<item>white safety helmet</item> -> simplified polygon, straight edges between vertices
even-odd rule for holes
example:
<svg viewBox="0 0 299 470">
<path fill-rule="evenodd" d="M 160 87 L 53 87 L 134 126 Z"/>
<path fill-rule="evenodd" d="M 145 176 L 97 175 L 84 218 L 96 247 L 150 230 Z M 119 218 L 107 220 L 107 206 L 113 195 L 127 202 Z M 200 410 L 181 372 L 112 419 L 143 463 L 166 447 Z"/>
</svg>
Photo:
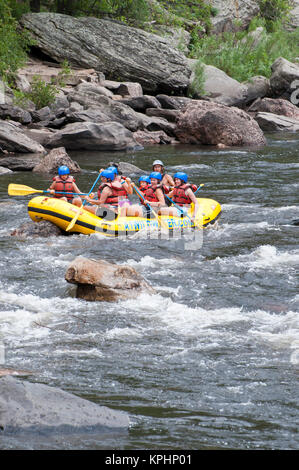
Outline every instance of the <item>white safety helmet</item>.
<svg viewBox="0 0 299 470">
<path fill-rule="evenodd" d="M 162 161 L 160 160 L 156 160 L 154 161 L 152 166 L 154 167 L 156 165 L 162 165 L 160 166 L 164 167 L 164 165 Z"/>
</svg>

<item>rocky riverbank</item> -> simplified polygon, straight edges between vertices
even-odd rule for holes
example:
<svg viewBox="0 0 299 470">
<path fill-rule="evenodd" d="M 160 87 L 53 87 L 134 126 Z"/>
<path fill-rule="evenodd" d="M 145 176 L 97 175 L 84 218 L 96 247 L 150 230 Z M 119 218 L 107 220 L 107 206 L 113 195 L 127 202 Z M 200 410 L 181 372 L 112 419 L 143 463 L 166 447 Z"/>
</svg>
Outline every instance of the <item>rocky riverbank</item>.
<svg viewBox="0 0 299 470">
<path fill-rule="evenodd" d="M 46 83 L 53 81 L 62 72 L 59 63 L 66 59 L 71 67 L 71 72 L 66 78 L 66 83 L 58 88 L 58 93 L 53 103 L 40 109 L 31 102 L 24 108 L 17 105 L 11 90 L 6 85 L 3 102 L 0 106 L 0 166 L 12 170 L 21 169 L 22 165 L 16 165 L 16 155 L 20 160 L 20 154 L 27 154 L 25 169 L 32 169 L 43 161 L 44 156 L 52 149 L 63 146 L 66 150 L 129 151 L 153 144 L 191 143 L 220 146 L 260 146 L 266 143 L 264 132 L 283 129 L 297 131 L 299 124 L 298 107 L 290 102 L 296 99 L 295 83 L 299 78 L 299 64 L 280 58 L 273 63 L 270 80 L 259 75 L 242 84 L 215 67 L 204 66 L 205 96 L 188 97 L 193 82 L 195 61 L 188 59 L 165 38 L 112 21 L 92 18 L 76 18 L 65 15 L 50 13 L 31 13 L 23 16 L 20 24 L 29 29 L 36 41 L 35 54 L 24 68 L 20 69 L 16 79 L 19 89 L 24 92 L 29 91 L 34 76 L 38 76 Z M 35 162 L 28 165 L 28 160 Z"/>
</svg>

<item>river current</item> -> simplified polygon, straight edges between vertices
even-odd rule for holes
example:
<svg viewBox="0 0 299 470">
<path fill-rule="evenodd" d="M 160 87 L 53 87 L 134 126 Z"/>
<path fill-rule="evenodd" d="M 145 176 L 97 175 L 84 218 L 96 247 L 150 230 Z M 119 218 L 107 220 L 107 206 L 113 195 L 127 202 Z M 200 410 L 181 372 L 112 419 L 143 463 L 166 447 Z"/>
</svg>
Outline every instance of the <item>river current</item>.
<svg viewBox="0 0 299 470">
<path fill-rule="evenodd" d="M 0 266 L 0 338 L 5 348 L 5 366 L 34 372 L 26 380 L 55 386 L 97 403 L 130 414 L 130 427 L 126 432 L 101 434 L 67 435 L 8 435 L 0 437 L 0 449 L 277 449 L 298 450 L 299 295 L 298 286 L 299 246 L 298 227 L 292 222 L 299 219 L 298 134 L 271 134 L 266 147 L 258 149 L 243 148 L 223 149 L 194 146 L 159 146 L 132 153 L 97 153 L 75 152 L 70 155 L 81 165 L 82 173 L 77 176 L 77 184 L 82 191 L 88 191 L 102 166 L 112 161 L 128 161 L 149 172 L 153 159 L 163 159 L 169 173 L 185 170 L 194 184 L 205 183 L 200 196 L 217 200 L 223 208 L 217 227 L 204 230 L 202 248 L 187 251 L 177 240 L 151 239 L 145 240 L 141 237 L 110 239 L 98 235 L 21 239 L 10 236 L 10 232 L 28 219 L 27 204 L 30 197 L 9 197 L 6 190 L 9 183 L 25 184 L 37 189 L 48 189 L 49 177 L 28 172 L 20 172 L 0 177 Z M 132 265 L 156 289 L 156 294 L 116 303 L 87 302 L 75 298 L 75 287 L 65 281 L 64 276 L 69 263 L 78 255 Z"/>
</svg>

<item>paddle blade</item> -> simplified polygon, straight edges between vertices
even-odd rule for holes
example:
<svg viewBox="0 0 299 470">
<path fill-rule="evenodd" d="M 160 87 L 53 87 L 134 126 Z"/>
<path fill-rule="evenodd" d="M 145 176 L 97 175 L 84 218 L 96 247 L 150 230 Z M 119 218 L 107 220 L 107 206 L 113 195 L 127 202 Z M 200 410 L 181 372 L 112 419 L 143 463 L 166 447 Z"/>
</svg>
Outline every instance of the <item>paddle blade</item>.
<svg viewBox="0 0 299 470">
<path fill-rule="evenodd" d="M 81 208 L 84 206 L 82 204 L 81 207 L 78 207 L 78 211 L 77 213 L 69 224 L 66 228 L 65 231 L 69 231 L 73 228 L 76 223 L 81 212 Z"/>
<path fill-rule="evenodd" d="M 14 196 L 18 196 L 27 195 L 35 193 L 42 193 L 45 191 L 41 190 L 36 190 L 28 186 L 15 184 L 9 184 L 8 189 L 8 195 Z"/>
</svg>

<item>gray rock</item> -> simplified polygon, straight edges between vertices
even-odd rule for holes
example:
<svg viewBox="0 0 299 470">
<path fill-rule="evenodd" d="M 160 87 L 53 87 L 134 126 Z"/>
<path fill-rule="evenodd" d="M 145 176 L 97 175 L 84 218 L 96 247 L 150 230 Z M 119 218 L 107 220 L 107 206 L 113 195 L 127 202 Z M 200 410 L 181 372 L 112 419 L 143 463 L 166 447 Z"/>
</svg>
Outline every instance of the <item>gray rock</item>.
<svg viewBox="0 0 299 470">
<path fill-rule="evenodd" d="M 135 98 L 143 96 L 143 91 L 141 86 L 140 83 L 137 83 L 127 82 L 125 83 L 121 83 L 117 89 L 116 88 L 115 93 L 124 96 L 128 96 L 132 98 Z"/>
<path fill-rule="evenodd" d="M 219 33 L 227 31 L 234 31 L 237 29 L 244 29 L 248 26 L 250 22 L 259 12 L 259 0 L 244 0 L 240 1 L 232 0 L 211 0 L 210 3 L 213 7 L 217 8 L 217 15 L 211 19 L 213 25 L 212 32 Z M 239 21 L 239 25 L 235 23 Z"/>
<path fill-rule="evenodd" d="M 109 116 L 102 111 L 99 107 L 95 106 L 90 106 L 90 107 L 84 110 L 81 106 L 82 109 L 78 111 L 72 111 L 71 108 L 67 111 L 66 116 L 67 121 L 70 123 L 87 121 L 88 122 L 103 123 L 111 120 L 110 116 Z"/>
<path fill-rule="evenodd" d="M 32 171 L 35 166 L 40 162 L 42 158 L 42 154 L 21 154 L 17 156 L 15 155 L 10 155 L 6 157 L 0 159 L 0 165 L 3 167 L 13 171 Z"/>
<path fill-rule="evenodd" d="M 247 91 L 247 87 L 241 84 L 236 80 L 229 77 L 226 73 L 219 69 L 213 66 L 209 65 L 204 65 L 204 72 L 205 78 L 204 85 L 204 89 L 207 97 L 213 101 L 228 106 L 238 106 L 243 105 L 246 101 Z"/>
<path fill-rule="evenodd" d="M 157 99 L 160 103 L 163 109 L 168 109 L 181 110 L 185 108 L 185 106 L 189 104 L 194 101 L 193 99 L 185 97 L 175 96 L 169 96 L 164 94 L 160 94 L 156 96 Z"/>
<path fill-rule="evenodd" d="M 290 15 L 290 19 L 289 24 L 292 29 L 295 29 L 299 27 L 299 0 L 293 0 L 293 2 L 294 8 L 291 10 Z"/>
<path fill-rule="evenodd" d="M 92 260 L 78 256 L 69 266 L 65 275 L 66 281 L 77 285 L 77 297 L 92 301 L 106 301 L 111 302 L 123 299 L 129 299 L 134 298 L 143 293 L 154 293 L 154 291 L 134 268 L 127 266 L 112 264 L 102 260 Z"/>
<path fill-rule="evenodd" d="M 178 27 L 177 28 L 165 25 L 153 25 L 154 33 L 159 35 L 165 38 L 169 43 L 171 47 L 174 47 L 181 51 L 186 55 L 189 53 L 189 47 L 191 39 L 191 33 L 184 28 Z"/>
<path fill-rule="evenodd" d="M 48 221 L 43 220 L 39 222 L 33 222 L 31 221 L 23 223 L 21 226 L 11 232 L 10 236 L 15 236 L 21 238 L 35 238 L 42 237 L 59 236 L 64 234 L 61 229 L 55 225 Z"/>
<path fill-rule="evenodd" d="M 278 98 L 278 99 L 265 98 L 263 99 L 258 99 L 249 107 L 247 111 L 251 113 L 263 112 L 266 113 L 272 113 L 272 114 L 285 116 L 299 121 L 299 108 L 288 101 L 283 99 Z"/>
<path fill-rule="evenodd" d="M 34 121 L 36 122 L 43 121 L 50 121 L 55 119 L 55 115 L 48 106 L 46 106 L 36 111 L 32 112 L 32 116 Z"/>
<path fill-rule="evenodd" d="M 246 103 L 249 103 L 259 98 L 262 98 L 269 95 L 271 91 L 270 82 L 271 81 L 267 78 L 262 76 L 257 76 L 250 78 L 251 79 L 243 83 L 243 85 L 247 88 L 246 97 Z"/>
<path fill-rule="evenodd" d="M 127 414 L 117 411 L 111 410 L 107 407 L 103 407 L 59 389 L 42 384 L 33 383 L 21 381 L 10 376 L 7 376 L 0 379 L 0 428 L 4 433 L 30 430 L 37 431 L 55 431 L 81 432 L 88 429 L 123 429 L 129 427 L 129 420 Z"/>
<path fill-rule="evenodd" d="M 144 170 L 143 170 L 132 164 L 127 162 L 118 162 L 117 165 L 120 172 L 124 175 L 135 175 L 144 174 Z M 110 162 L 109 165 L 111 166 L 115 164 L 115 162 Z"/>
<path fill-rule="evenodd" d="M 71 174 L 80 172 L 81 171 L 80 167 L 77 162 L 72 160 L 67 153 L 64 147 L 60 147 L 58 148 L 54 148 L 33 168 L 33 172 L 44 173 L 57 174 L 59 166 L 64 165 L 68 166 Z"/>
<path fill-rule="evenodd" d="M 26 125 L 31 123 L 32 122 L 32 118 L 30 112 L 27 111 L 22 108 L 18 107 L 19 106 L 4 104 L 0 105 L 0 119 L 11 119 L 22 124 Z"/>
<path fill-rule="evenodd" d="M 44 153 L 45 149 L 38 143 L 26 136 L 24 132 L 20 129 L 10 123 L 4 121 L 0 121 L 0 147 L 4 150 L 11 152 L 28 153 Z"/>
<path fill-rule="evenodd" d="M 160 103 L 154 96 L 144 95 L 143 96 L 124 99 L 123 98 L 120 102 L 130 107 L 136 111 L 139 112 L 145 112 L 147 108 L 161 108 L 161 104 Z"/>
<path fill-rule="evenodd" d="M 68 95 L 70 102 L 74 101 L 83 105 L 85 109 L 89 109 L 88 113 L 90 113 L 91 107 L 94 111 L 97 107 L 97 113 L 100 119 L 99 122 L 112 121 L 118 122 L 131 131 L 135 131 L 143 126 L 142 116 L 138 115 L 131 107 L 119 101 L 115 101 L 104 95 L 95 95 L 93 98 L 76 90 Z M 92 115 L 91 118 L 92 122 L 96 122 L 94 117 Z M 108 119 L 104 119 L 106 115 Z"/>
<path fill-rule="evenodd" d="M 191 72 L 188 68 L 185 56 L 176 49 L 170 47 L 167 40 L 139 29 L 130 27 L 111 21 L 89 17 L 76 18 L 65 15 L 50 13 L 29 13 L 22 17 L 21 24 L 30 30 L 38 44 L 39 49 L 58 62 L 67 59 L 71 65 L 76 65 L 82 67 L 91 67 L 104 73 L 107 78 L 127 82 L 136 82 L 140 83 L 144 91 L 150 94 L 157 91 L 183 93 L 187 88 Z"/>
<path fill-rule="evenodd" d="M 0 167 L 0 176 L 8 173 L 12 173 L 12 170 L 9 169 L 5 167 L 1 166 Z"/>
<path fill-rule="evenodd" d="M 146 115 L 152 117 L 160 117 L 165 119 L 169 121 L 170 122 L 176 122 L 180 114 L 179 110 L 166 109 L 156 108 L 147 108 L 146 111 Z"/>
<path fill-rule="evenodd" d="M 284 58 L 280 57 L 271 65 L 272 73 L 270 79 L 270 83 L 274 98 L 275 97 L 282 97 L 286 96 L 290 100 L 290 96 L 294 90 L 293 83 L 297 83 L 297 87 L 298 89 L 299 77 L 299 64 L 295 64 L 290 62 Z"/>
<path fill-rule="evenodd" d="M 82 149 L 87 150 L 97 150 L 101 151 L 108 150 L 122 150 L 133 149 L 137 147 L 137 144 L 133 137 L 133 134 L 121 124 L 113 121 L 109 121 L 101 124 L 99 123 L 86 122 L 69 124 L 52 135 L 47 142 L 46 146 L 52 148 L 64 146 L 67 150 L 78 150 Z"/>
<path fill-rule="evenodd" d="M 290 131 L 292 132 L 299 131 L 299 120 L 281 115 L 277 115 L 272 113 L 262 112 L 258 112 L 255 117 L 255 119 L 258 123 L 260 127 L 263 131 L 269 131 L 267 132 L 276 131 Z"/>
</svg>

